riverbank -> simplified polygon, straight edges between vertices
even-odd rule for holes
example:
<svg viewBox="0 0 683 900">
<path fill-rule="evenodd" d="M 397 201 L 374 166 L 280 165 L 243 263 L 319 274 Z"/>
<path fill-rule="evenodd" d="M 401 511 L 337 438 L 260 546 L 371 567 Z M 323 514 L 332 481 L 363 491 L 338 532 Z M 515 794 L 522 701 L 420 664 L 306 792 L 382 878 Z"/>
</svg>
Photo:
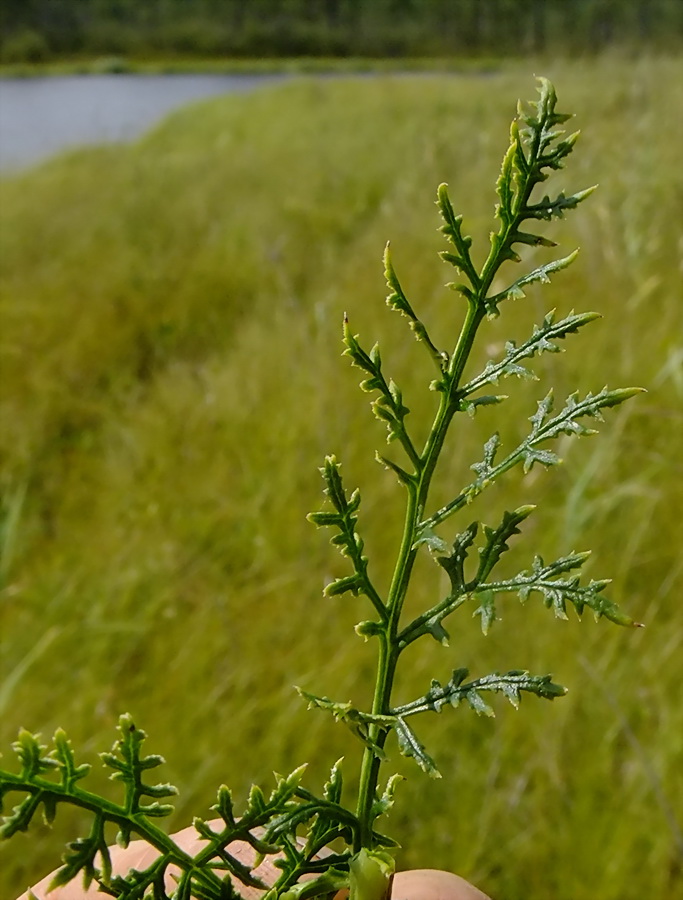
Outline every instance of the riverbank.
<svg viewBox="0 0 683 900">
<path fill-rule="evenodd" d="M 498 71 L 504 63 L 498 58 L 459 59 L 452 57 L 431 58 L 425 57 L 387 59 L 383 58 L 352 57 L 348 58 L 314 57 L 265 58 L 261 59 L 164 57 L 156 59 L 139 59 L 122 56 L 99 56 L 38 63 L 0 64 L 0 78 L 24 78 L 60 75 L 81 75 L 126 73 L 141 74 L 279 74 L 338 74 L 419 72 L 449 73 L 453 72 L 474 73 Z"/>
</svg>

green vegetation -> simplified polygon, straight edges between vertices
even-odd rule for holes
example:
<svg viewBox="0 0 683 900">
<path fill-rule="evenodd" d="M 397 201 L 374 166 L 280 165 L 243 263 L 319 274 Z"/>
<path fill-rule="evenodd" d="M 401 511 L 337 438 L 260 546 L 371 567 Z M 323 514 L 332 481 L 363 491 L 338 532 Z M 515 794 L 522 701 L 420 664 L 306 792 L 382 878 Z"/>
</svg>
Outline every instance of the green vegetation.
<svg viewBox="0 0 683 900">
<path fill-rule="evenodd" d="M 0 0 L 1 61 L 9 64 L 40 63 L 55 57 L 93 56 L 146 58 L 150 56 L 221 57 L 393 57 L 511 55 L 534 53 L 592 53 L 609 47 L 679 49 L 683 40 L 683 11 L 679 0 L 467 0 L 275 0 L 156 0 L 140 4 L 139 0 Z"/>
<path fill-rule="evenodd" d="M 310 782 L 325 777 L 332 724 L 302 711 L 291 684 L 368 704 L 357 685 L 372 679 L 363 643 L 337 646 L 337 636 L 359 619 L 358 601 L 321 600 L 315 573 L 348 574 L 303 521 L 318 499 L 310 468 L 330 448 L 343 450 L 347 483 L 376 483 L 353 377 L 330 354 L 344 309 L 362 309 L 353 325 L 362 335 L 397 330 L 389 365 L 400 384 L 431 374 L 376 298 L 383 288 L 377 249 L 390 235 L 396 256 L 411 260 L 401 283 L 435 329 L 453 330 L 457 308 L 444 308 L 430 188 L 445 178 L 458 185 L 457 208 L 468 209 L 475 247 L 486 242 L 491 207 L 486 188 L 499 165 L 496 136 L 511 117 L 509 97 L 527 93 L 528 73 L 511 69 L 489 78 L 306 82 L 184 109 L 135 147 L 77 152 L 2 185 L 3 457 L 2 740 L 6 746 L 21 723 L 50 732 L 63 723 L 79 746 L 101 747 L 121 710 L 129 708 L 167 752 L 170 780 L 183 786 L 176 823 L 213 802 L 214 785 L 227 780 L 237 791 L 310 758 Z M 623 411 L 599 441 L 562 446 L 567 465 L 521 485 L 503 480 L 490 495 L 491 512 L 536 498 L 544 521 L 528 522 L 529 539 L 547 559 L 592 545 L 602 572 L 613 574 L 612 596 L 649 627 L 641 634 L 572 621 L 560 628 L 538 609 L 505 608 L 505 626 L 484 637 L 476 619 L 451 636 L 458 661 L 501 671 L 522 659 L 535 671 L 550 671 L 574 689 L 559 707 L 530 706 L 494 721 L 457 716 L 425 724 L 423 738 L 443 760 L 459 750 L 445 790 L 414 778 L 400 790 L 391 829 L 405 838 L 400 864 L 456 867 L 498 897 L 574 897 L 587 886 L 604 900 L 673 894 L 681 886 L 680 782 L 675 781 L 683 721 L 674 699 L 681 676 L 674 587 L 679 574 L 681 482 L 676 476 L 683 420 L 680 279 L 680 115 L 671 115 L 678 62 L 643 63 L 627 68 L 601 62 L 549 72 L 588 128 L 570 182 L 599 180 L 602 188 L 580 215 L 560 224 L 563 243 L 582 245 L 581 259 L 552 285 L 559 316 L 596 305 L 606 316 L 583 336 L 584 357 L 541 356 L 541 381 L 586 391 L 600 381 L 644 383 L 651 393 Z M 391 477 L 381 490 L 364 493 L 364 530 L 379 582 L 385 581 L 403 520 Z M 0 848 L 8 895 L 54 864 L 59 834 Z M 543 316 L 543 300 L 531 290 L 487 328 L 475 366 L 499 355 L 511 329 L 520 341 Z M 498 417 L 483 408 L 451 448 L 453 478 L 476 455 Z M 398 688 L 408 702 L 436 670 L 452 668 L 437 644 L 420 648 Z M 511 447 L 535 397 L 522 388 L 511 392 L 502 440 Z M 444 585 L 427 559 L 410 605 L 420 611 Z M 445 503 L 453 494 L 449 471 L 433 487 Z M 415 405 L 410 417 L 426 428 L 434 407 Z M 349 772 L 357 749 L 348 741 Z M 75 824 L 57 820 L 60 835 Z"/>
<path fill-rule="evenodd" d="M 277 783 L 268 800 L 259 786 L 251 788 L 248 804 L 236 815 L 230 788 L 221 786 L 215 808 L 221 819 L 213 825 L 195 816 L 194 829 L 209 842 L 192 855 L 156 826 L 155 819 L 172 814 L 174 805 L 158 801 L 178 794 L 175 785 L 149 783 L 145 772 L 164 763 L 159 755 L 142 756 L 143 733 L 125 713 L 113 751 L 100 754 L 113 779 L 125 782 L 123 803 L 96 794 L 79 784 L 92 767 L 78 763 L 63 729 L 56 732 L 52 750 L 24 729 L 14 745 L 20 771 L 0 769 L 0 800 L 18 793 L 21 799 L 3 821 L 0 837 L 6 839 L 28 830 L 41 811 L 51 825 L 61 804 L 92 814 L 89 833 L 69 843 L 51 886 L 63 885 L 80 875 L 116 897 L 138 900 L 143 896 L 233 900 L 250 887 L 267 888 L 256 873 L 261 856 L 281 855 L 280 872 L 266 897 L 289 899 L 323 897 L 348 887 L 350 900 L 389 900 L 397 842 L 377 831 L 377 821 L 392 808 L 400 774 L 381 775 L 393 735 L 401 753 L 431 777 L 442 777 L 414 728 L 413 715 L 466 705 L 480 715 L 496 715 L 483 697 L 500 693 L 517 709 L 524 693 L 552 700 L 567 693 L 549 674 L 537 675 L 518 669 L 469 677 L 469 668 L 457 667 L 443 685 L 435 678 L 424 695 L 401 705 L 393 697 L 400 662 L 415 641 L 430 637 L 448 647 L 446 623 L 459 608 L 475 607 L 484 636 L 500 616 L 496 605 L 512 593 L 524 602 L 534 593 L 563 621 L 569 607 L 627 626 L 637 624 L 608 598 L 606 580 L 583 581 L 579 573 L 591 553 L 570 553 L 548 563 L 535 554 L 531 567 L 510 576 L 498 564 L 534 507 L 528 504 L 504 513 L 495 529 L 476 520 L 450 542 L 437 532 L 513 468 L 554 467 L 562 462 L 547 442 L 597 433 L 585 420 L 603 421 L 602 413 L 641 392 L 638 387 L 571 394 L 557 413 L 552 388 L 538 403 L 527 434 L 513 451 L 501 452 L 500 432 L 493 432 L 463 485 L 447 504 L 434 508 L 430 491 L 443 459 L 451 426 L 463 415 L 506 402 L 507 396 L 480 393 L 507 378 L 538 380 L 527 363 L 546 352 L 561 352 L 558 343 L 600 317 L 591 311 L 558 318 L 550 311 L 522 344 L 506 341 L 504 353 L 473 376 L 466 374 L 485 322 L 500 316 L 501 307 L 525 298 L 528 286 L 546 283 L 575 260 L 579 251 L 538 264 L 498 284 L 501 271 L 521 262 L 524 248 L 557 246 L 537 230 L 540 224 L 563 218 L 596 190 L 539 195 L 537 188 L 565 165 L 579 135 L 559 128 L 573 116 L 557 111 L 555 90 L 547 79 L 540 79 L 538 101 L 519 105 L 496 186 L 498 230 L 491 233 L 489 251 L 479 268 L 460 217 L 453 210 L 446 183 L 439 186 L 437 203 L 449 249 L 440 254 L 465 282 L 446 285 L 458 292 L 465 307 L 457 338 L 450 336 L 451 351 L 439 349 L 403 291 L 386 246 L 384 259 L 388 306 L 405 319 L 437 369 L 429 388 L 440 395 L 430 428 L 422 436 L 415 433 L 402 390 L 385 370 L 378 343 L 367 353 L 344 315 L 344 353 L 364 374 L 360 389 L 376 395 L 371 408 L 399 449 L 399 460 L 376 453 L 376 461 L 395 475 L 405 496 L 404 524 L 388 588 L 376 584 L 359 527 L 360 490 L 347 491 L 336 456 L 327 456 L 322 470 L 328 507 L 307 516 L 314 525 L 333 529 L 332 542 L 349 561 L 352 572 L 330 580 L 323 592 L 326 597 L 366 596 L 373 619 L 360 621 L 354 631 L 376 650 L 375 686 L 370 710 L 298 689 L 307 702 L 345 724 L 364 746 L 354 813 L 344 796 L 341 758 L 335 763 L 320 798 L 301 785 L 305 764 Z M 417 615 L 403 616 L 419 554 L 429 553 L 448 575 L 449 591 Z M 118 844 L 140 838 L 159 854 L 129 874 L 115 873 L 107 836 L 107 827 L 116 827 Z M 225 851 L 236 840 L 248 841 L 259 855 L 249 868 Z M 182 875 L 166 888 L 167 868 L 177 866 Z M 432 334 L 442 348 L 449 337 Z M 318 859 L 325 847 L 334 858 Z"/>
<path fill-rule="evenodd" d="M 454 57 L 389 58 L 359 57 L 277 57 L 244 59 L 233 57 L 192 57 L 168 56 L 139 59 L 119 56 L 90 58 L 59 58 L 41 63 L 0 63 L 0 77 L 9 78 L 41 77 L 59 75 L 94 75 L 127 73 L 146 74 L 301 74 L 419 73 L 488 73 L 500 69 L 500 60 L 481 56 L 476 58 Z"/>
</svg>

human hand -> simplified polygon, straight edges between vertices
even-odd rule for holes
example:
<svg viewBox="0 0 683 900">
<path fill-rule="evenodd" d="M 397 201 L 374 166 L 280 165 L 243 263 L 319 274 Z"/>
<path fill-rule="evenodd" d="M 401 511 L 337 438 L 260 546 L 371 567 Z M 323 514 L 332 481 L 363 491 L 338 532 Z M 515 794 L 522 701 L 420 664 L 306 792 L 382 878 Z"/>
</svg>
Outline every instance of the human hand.
<svg viewBox="0 0 683 900">
<path fill-rule="evenodd" d="M 395 873 L 390 900 L 491 900 L 468 882 L 458 876 L 446 871 L 429 869 L 421 869 Z M 111 848 L 112 869 L 115 874 L 125 875 L 131 868 L 143 869 L 150 865 L 159 853 L 145 841 L 132 841 L 126 849 L 116 846 Z M 103 896 L 94 882 L 87 891 L 77 879 L 48 893 L 48 888 L 55 873 L 51 873 L 31 889 L 37 900 L 87 900 Z M 191 826 L 173 835 L 175 843 L 193 856 L 203 847 L 204 840 L 199 837 L 194 827 Z M 234 842 L 230 847 L 230 853 L 243 863 L 253 865 L 256 851 L 246 842 Z M 279 873 L 270 857 L 253 872 L 266 883 L 272 883 Z M 247 887 L 239 887 L 244 900 L 259 900 L 263 891 Z M 173 889 L 172 874 L 178 870 L 170 866 L 166 876 L 167 889 Z M 17 900 L 30 900 L 28 890 Z M 220 828 L 222 819 L 208 824 Z M 344 900 L 342 891 L 336 900 Z"/>
</svg>

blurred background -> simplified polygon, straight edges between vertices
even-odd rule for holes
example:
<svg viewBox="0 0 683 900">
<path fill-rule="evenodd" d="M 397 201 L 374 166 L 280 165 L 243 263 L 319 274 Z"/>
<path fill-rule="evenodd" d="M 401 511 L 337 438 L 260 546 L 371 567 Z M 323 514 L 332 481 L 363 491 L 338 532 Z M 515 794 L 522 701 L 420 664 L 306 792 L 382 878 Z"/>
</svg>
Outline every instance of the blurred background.
<svg viewBox="0 0 683 900">
<path fill-rule="evenodd" d="M 340 349 L 344 311 L 367 349 L 380 340 L 386 369 L 402 388 L 418 443 L 434 413 L 430 361 L 386 304 L 381 255 L 388 239 L 404 289 L 439 345 L 452 346 L 464 312 L 441 260 L 435 193 L 445 180 L 481 263 L 494 221 L 495 185 L 517 99 L 535 97 L 535 74 L 548 75 L 583 135 L 549 193 L 601 186 L 583 206 L 547 229 L 563 255 L 582 247 L 574 265 L 485 325 L 469 374 L 501 355 L 506 339 L 524 340 L 548 311 L 598 310 L 604 317 L 534 364 L 540 382 L 507 382 L 507 403 L 457 424 L 433 491 L 436 506 L 468 482 L 484 442 L 498 429 L 507 448 L 524 437 L 537 402 L 553 384 L 557 395 L 636 384 L 649 391 L 608 415 L 598 437 L 560 442 L 563 467 L 507 477 L 443 531 L 450 538 L 476 517 L 495 525 L 504 510 L 529 502 L 539 505 L 505 562 L 511 573 L 528 567 L 536 552 L 547 559 L 590 547 L 589 578 L 611 577 L 610 596 L 647 627 L 634 632 L 586 617 L 559 622 L 537 599 L 505 601 L 488 638 L 465 609 L 451 621 L 451 648 L 419 643 L 405 655 L 396 698 L 407 702 L 462 665 L 478 675 L 518 668 L 552 674 L 570 693 L 553 704 L 529 698 L 517 712 L 500 700 L 493 720 L 459 708 L 416 724 L 445 778 L 434 783 L 395 751 L 386 769 L 407 775 L 386 828 L 403 843 L 399 866 L 451 868 L 499 900 L 671 898 L 683 893 L 683 628 L 681 622 L 683 467 L 683 5 L 677 0 L 390 0 L 255 0 L 130 0 L 3 0 L 0 4 L 0 560 L 0 740 L 5 768 L 13 765 L 10 745 L 21 725 L 48 737 L 61 725 L 93 768 L 92 787 L 110 791 L 95 754 L 111 746 L 119 714 L 129 711 L 167 761 L 165 778 L 181 789 L 171 828 L 207 813 L 220 783 L 230 783 L 237 797 L 308 760 L 307 785 L 317 790 L 336 758 L 345 755 L 348 803 L 353 805 L 360 749 L 352 735 L 321 713 L 307 712 L 292 686 L 367 705 L 374 675 L 374 648 L 355 637 L 353 624 L 369 615 L 361 598 L 322 598 L 323 584 L 347 572 L 346 564 L 304 517 L 322 503 L 318 466 L 327 452 L 339 456 L 348 488 L 362 488 L 361 526 L 376 583 L 387 588 L 402 524 L 402 490 L 372 460 L 386 438 Z M 0 896 L 11 898 L 58 864 L 62 846 L 86 827 L 77 813 L 61 812 L 52 830 L 40 826 L 0 846 Z M 445 594 L 444 572 L 425 555 L 418 569 L 408 609 L 422 609 Z M 527 249 L 524 270 L 552 258 L 544 248 Z"/>
<path fill-rule="evenodd" d="M 676 49 L 681 37 L 680 0 L 457 0 L 195 0 L 18 0 L 2 0 L 2 60 L 7 63 L 34 62 L 92 54 L 120 54 L 137 58 L 171 55 L 190 58 L 223 56 L 236 57 L 384 57 L 464 55 L 518 56 L 522 52 L 576 52 L 597 51 L 616 44 L 639 48 L 645 45 Z"/>
</svg>

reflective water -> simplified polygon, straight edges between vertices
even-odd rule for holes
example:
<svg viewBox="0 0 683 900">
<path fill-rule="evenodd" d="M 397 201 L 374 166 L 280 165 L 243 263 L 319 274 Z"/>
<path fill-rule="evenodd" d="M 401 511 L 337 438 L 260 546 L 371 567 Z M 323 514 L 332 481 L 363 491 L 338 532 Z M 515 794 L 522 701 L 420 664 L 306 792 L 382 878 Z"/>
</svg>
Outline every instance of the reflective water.
<svg viewBox="0 0 683 900">
<path fill-rule="evenodd" d="M 229 92 L 248 90 L 283 76 L 218 75 L 152 75 L 118 74 L 19 79 L 0 79 L 0 169 L 6 172 L 30 165 L 64 149 L 85 144 L 130 140 L 151 127 L 171 110 L 193 100 Z"/>
</svg>

